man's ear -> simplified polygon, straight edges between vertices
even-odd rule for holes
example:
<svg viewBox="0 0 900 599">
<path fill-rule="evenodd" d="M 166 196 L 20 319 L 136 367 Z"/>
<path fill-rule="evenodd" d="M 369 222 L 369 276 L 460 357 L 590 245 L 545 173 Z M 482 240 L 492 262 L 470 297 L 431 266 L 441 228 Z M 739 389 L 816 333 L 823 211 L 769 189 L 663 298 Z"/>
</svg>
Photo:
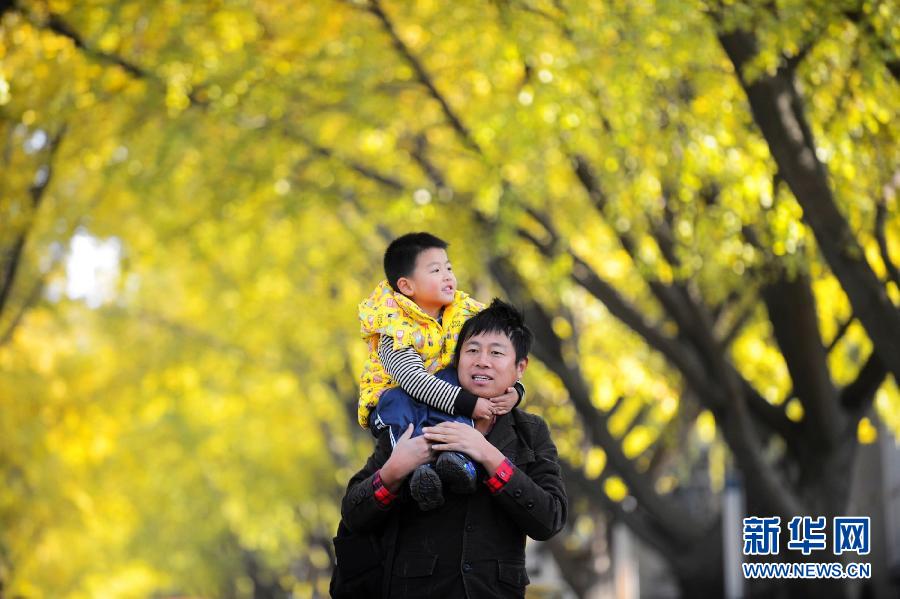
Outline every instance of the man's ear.
<svg viewBox="0 0 900 599">
<path fill-rule="evenodd" d="M 521 379 L 522 376 L 527 367 L 528 363 L 528 359 L 529 358 L 525 357 L 517 363 L 516 367 L 517 375 L 517 379 Z"/>
<path fill-rule="evenodd" d="M 412 283 L 408 278 L 404 277 L 400 277 L 397 281 L 397 287 L 400 292 L 404 295 L 408 296 L 412 296 L 414 292 L 414 287 Z"/>
</svg>

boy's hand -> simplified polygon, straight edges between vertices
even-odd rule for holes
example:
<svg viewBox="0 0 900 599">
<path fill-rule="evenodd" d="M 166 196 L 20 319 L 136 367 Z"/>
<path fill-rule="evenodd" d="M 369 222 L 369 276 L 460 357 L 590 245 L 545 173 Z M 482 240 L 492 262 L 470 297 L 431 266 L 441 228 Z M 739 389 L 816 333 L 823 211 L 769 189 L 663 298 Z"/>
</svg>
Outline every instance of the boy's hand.
<svg viewBox="0 0 900 599">
<path fill-rule="evenodd" d="M 493 410 L 493 406 L 491 400 L 479 397 L 476 402 L 476 404 L 472 414 L 473 419 L 477 420 L 482 419 L 487 419 L 492 417 L 494 413 Z"/>
<path fill-rule="evenodd" d="M 519 399 L 519 395 L 515 388 L 509 387 L 504 394 L 490 399 L 493 413 L 497 415 L 507 414 L 515 406 Z"/>
</svg>

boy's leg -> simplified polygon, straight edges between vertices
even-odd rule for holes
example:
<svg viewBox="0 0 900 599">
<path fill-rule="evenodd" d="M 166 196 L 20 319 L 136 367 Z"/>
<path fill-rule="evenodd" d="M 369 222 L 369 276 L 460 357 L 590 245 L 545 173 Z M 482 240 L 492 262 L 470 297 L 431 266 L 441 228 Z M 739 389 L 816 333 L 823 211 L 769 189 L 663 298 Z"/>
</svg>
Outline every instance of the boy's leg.
<svg viewBox="0 0 900 599">
<path fill-rule="evenodd" d="M 404 433 L 411 422 L 414 426 L 413 437 L 423 434 L 421 430 L 427 416 L 427 406 L 412 399 L 402 388 L 396 387 L 383 392 L 375 409 L 370 417 L 370 427 L 375 435 L 388 434 L 393 448 Z M 409 479 L 410 494 L 423 511 L 434 509 L 444 503 L 442 483 L 432 464 L 419 465 Z"/>
<path fill-rule="evenodd" d="M 436 460 L 435 469 L 443 482 L 453 493 L 468 494 L 475 492 L 476 482 L 478 477 L 476 464 L 464 453 L 447 451 L 441 453 Z M 469 417 L 458 415 L 454 416 L 428 407 L 425 425 L 433 425 L 442 422 L 460 422 L 469 426 L 474 426 L 474 421 Z M 437 373 L 435 377 L 458 386 L 457 371 L 453 368 L 445 368 Z"/>
<path fill-rule="evenodd" d="M 375 437 L 379 437 L 382 431 L 390 430 L 392 446 L 394 446 L 411 422 L 414 426 L 413 437 L 421 435 L 423 426 L 427 426 L 446 421 L 455 421 L 474 426 L 473 420 L 469 417 L 458 415 L 454 416 L 433 408 L 414 399 L 400 387 L 394 387 L 384 391 L 370 417 L 370 429 Z M 458 378 L 455 368 L 449 367 L 437 372 L 435 377 L 458 386 Z"/>
<path fill-rule="evenodd" d="M 392 448 L 404 433 L 411 422 L 414 426 L 413 437 L 421 435 L 422 424 L 427 417 L 426 406 L 415 400 L 399 387 L 386 389 L 382 394 L 376 407 L 370 415 L 370 429 L 375 437 L 379 437 L 382 433 L 390 435 Z"/>
</svg>

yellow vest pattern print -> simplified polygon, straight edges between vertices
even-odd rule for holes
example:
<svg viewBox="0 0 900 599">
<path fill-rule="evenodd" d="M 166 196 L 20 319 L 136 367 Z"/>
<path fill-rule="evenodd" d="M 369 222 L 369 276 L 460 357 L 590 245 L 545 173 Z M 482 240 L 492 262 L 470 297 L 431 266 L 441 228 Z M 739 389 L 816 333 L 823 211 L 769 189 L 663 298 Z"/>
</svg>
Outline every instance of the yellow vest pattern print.
<svg viewBox="0 0 900 599">
<path fill-rule="evenodd" d="M 378 344 L 382 335 L 393 337 L 395 350 L 409 345 L 422 357 L 426 370 L 433 374 L 451 363 L 461 328 L 466 320 L 484 309 L 484 304 L 477 301 L 464 292 L 457 290 L 453 302 L 445 307 L 441 323 L 427 314 L 411 299 L 393 290 L 385 279 L 375 289 L 369 297 L 359 304 L 359 315 L 361 335 L 368 345 L 369 352 L 360 379 L 360 394 L 358 406 L 358 422 L 364 428 L 368 428 L 368 420 L 382 393 L 397 385 L 383 367 L 377 353 Z"/>
</svg>

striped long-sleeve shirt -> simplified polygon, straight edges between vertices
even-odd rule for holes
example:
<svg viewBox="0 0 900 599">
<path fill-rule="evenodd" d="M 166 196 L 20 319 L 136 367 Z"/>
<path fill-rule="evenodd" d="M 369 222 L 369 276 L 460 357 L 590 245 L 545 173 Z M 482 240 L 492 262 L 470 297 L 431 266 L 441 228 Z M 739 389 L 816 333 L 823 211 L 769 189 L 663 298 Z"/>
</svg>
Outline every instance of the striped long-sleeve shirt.
<svg viewBox="0 0 900 599">
<path fill-rule="evenodd" d="M 411 397 L 434 408 L 452 415 L 472 416 L 478 397 L 463 388 L 436 378 L 426 370 L 421 357 L 410 345 L 395 351 L 392 336 L 382 335 L 379 342 L 378 355 L 385 370 Z M 520 382 L 516 382 L 515 387 L 519 395 L 519 402 L 524 396 L 524 387 Z"/>
<path fill-rule="evenodd" d="M 426 370 L 421 356 L 410 345 L 395 351 L 392 336 L 382 335 L 379 342 L 378 354 L 385 371 L 413 398 L 434 408 L 449 414 L 471 416 L 478 398 L 473 394 L 457 386 L 438 379 Z"/>
</svg>

